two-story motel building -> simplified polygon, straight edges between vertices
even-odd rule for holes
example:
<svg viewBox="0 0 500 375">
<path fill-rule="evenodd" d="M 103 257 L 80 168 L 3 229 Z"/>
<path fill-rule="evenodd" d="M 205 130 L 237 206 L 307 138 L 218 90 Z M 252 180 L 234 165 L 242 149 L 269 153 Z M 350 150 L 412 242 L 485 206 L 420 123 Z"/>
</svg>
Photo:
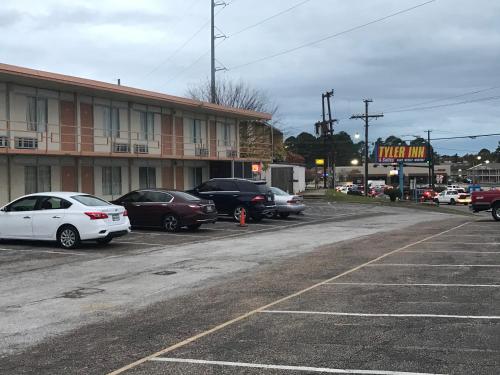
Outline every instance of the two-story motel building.
<svg viewBox="0 0 500 375">
<path fill-rule="evenodd" d="M 251 162 L 265 162 L 271 159 L 272 129 L 265 123 L 272 118 L 269 114 L 227 107 L 169 95 L 86 79 L 34 70 L 0 63 L 0 205 L 22 195 L 42 191 L 79 191 L 100 196 L 110 200 L 134 189 L 160 187 L 182 190 L 191 188 L 211 177 L 252 177 Z"/>
</svg>

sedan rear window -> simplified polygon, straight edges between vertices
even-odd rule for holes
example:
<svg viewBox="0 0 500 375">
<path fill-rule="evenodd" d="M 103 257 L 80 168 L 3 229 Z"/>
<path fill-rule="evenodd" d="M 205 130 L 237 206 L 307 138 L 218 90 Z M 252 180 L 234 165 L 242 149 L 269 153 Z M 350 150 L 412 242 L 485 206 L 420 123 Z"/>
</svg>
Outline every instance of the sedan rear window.
<svg viewBox="0 0 500 375">
<path fill-rule="evenodd" d="M 260 193 L 265 194 L 269 193 L 270 190 L 268 186 L 267 185 L 259 184 L 260 185 L 256 185 Z"/>
<path fill-rule="evenodd" d="M 174 198 L 179 198 L 188 201 L 200 201 L 200 198 L 199 198 L 188 193 L 176 191 L 177 192 L 173 192 Z"/>
<path fill-rule="evenodd" d="M 110 203 L 104 200 L 94 196 L 90 195 L 77 195 L 70 197 L 73 199 L 84 205 L 89 206 L 102 206 L 111 205 Z"/>
</svg>

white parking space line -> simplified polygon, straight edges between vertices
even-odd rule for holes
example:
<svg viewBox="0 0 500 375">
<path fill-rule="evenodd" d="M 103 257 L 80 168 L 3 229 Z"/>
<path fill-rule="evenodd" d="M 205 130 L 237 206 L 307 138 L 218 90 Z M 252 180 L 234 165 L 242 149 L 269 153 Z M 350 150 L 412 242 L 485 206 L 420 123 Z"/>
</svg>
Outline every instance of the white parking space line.
<svg viewBox="0 0 500 375">
<path fill-rule="evenodd" d="M 427 244 L 446 245 L 489 245 L 496 246 L 500 245 L 500 242 L 458 242 L 440 241 L 427 241 L 422 243 Z"/>
<path fill-rule="evenodd" d="M 463 233 L 457 234 L 447 234 L 440 236 L 443 237 L 451 237 L 455 238 L 460 237 L 485 237 L 485 232 L 484 234 L 481 230 L 481 233 L 475 234 L 461 234 Z M 500 236 L 500 229 L 496 234 Z"/>
<path fill-rule="evenodd" d="M 14 249 L 0 248 L 0 251 L 19 252 L 39 253 L 58 254 L 71 255 L 82 256 L 86 256 L 90 254 L 77 253 L 75 252 L 69 252 L 57 251 L 47 250 L 27 249 Z"/>
<path fill-rule="evenodd" d="M 128 235 L 134 235 L 161 236 L 172 236 L 191 237 L 195 237 L 199 238 L 201 236 L 199 235 L 190 234 L 178 233 L 161 233 L 141 232 L 133 232 Z"/>
<path fill-rule="evenodd" d="M 460 319 L 485 320 L 500 320 L 500 316 L 482 316 L 460 315 L 432 314 L 394 314 L 374 313 L 376 314 L 368 313 L 351 313 L 337 312 L 315 311 L 286 310 L 285 310 L 263 310 L 259 313 L 280 314 L 288 314 L 311 315 L 345 316 L 364 317 L 384 317 L 407 318 L 437 318 Z"/>
<path fill-rule="evenodd" d="M 488 265 L 484 265 L 456 264 L 415 264 L 395 263 L 378 263 L 374 264 L 367 265 L 370 267 L 481 267 L 500 268 L 500 265 L 494 265 L 496 264 Z"/>
<path fill-rule="evenodd" d="M 459 250 L 407 250 L 400 253 L 457 253 L 476 254 L 500 254 L 500 251 L 479 251 Z"/>
<path fill-rule="evenodd" d="M 176 363 L 212 365 L 231 367 L 256 368 L 263 369 L 285 370 L 307 372 L 343 374 L 357 374 L 361 375 L 365 374 L 378 375 L 440 375 L 438 374 L 407 372 L 395 371 L 373 370 L 344 369 L 326 368 L 319 367 L 299 366 L 279 365 L 275 365 L 252 363 L 238 362 L 220 361 L 206 360 L 192 359 L 174 358 L 158 357 L 156 358 L 152 358 L 151 361 L 161 362 Z"/>
<path fill-rule="evenodd" d="M 393 287 L 391 286 L 402 287 L 457 287 L 486 288 L 500 288 L 500 284 L 445 284 L 421 283 L 381 283 L 359 282 L 331 282 L 324 285 L 336 285 L 369 286 L 384 286 Z"/>
</svg>

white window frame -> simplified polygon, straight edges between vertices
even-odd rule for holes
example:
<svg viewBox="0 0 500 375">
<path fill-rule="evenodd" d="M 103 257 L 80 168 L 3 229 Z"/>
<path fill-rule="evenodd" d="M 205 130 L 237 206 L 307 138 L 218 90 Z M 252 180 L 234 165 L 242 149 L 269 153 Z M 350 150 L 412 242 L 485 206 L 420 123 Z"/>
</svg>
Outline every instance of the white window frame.
<svg viewBox="0 0 500 375">
<path fill-rule="evenodd" d="M 51 166 L 47 166 L 43 165 L 38 166 L 34 165 L 34 166 L 24 166 L 25 183 L 24 181 L 25 189 L 25 194 L 31 194 L 41 192 L 46 192 L 51 191 Z M 28 176 L 30 173 L 33 178 L 33 181 L 28 181 Z"/>
<path fill-rule="evenodd" d="M 193 144 L 201 144 L 202 142 L 202 120 L 198 119 L 192 119 L 191 133 L 192 137 L 191 139 Z"/>
<path fill-rule="evenodd" d="M 43 97 L 35 96 L 27 96 L 26 112 L 26 116 L 27 130 L 31 131 L 42 132 L 46 132 L 48 123 L 48 99 Z M 44 107 L 40 108 L 41 104 Z M 43 112 L 43 116 L 41 115 Z"/>
<path fill-rule="evenodd" d="M 201 185 L 203 182 L 203 168 L 201 167 L 191 167 L 191 174 L 193 183 L 193 187 L 195 187 Z M 200 172 L 200 178 L 198 182 L 197 180 L 197 173 Z"/>
<path fill-rule="evenodd" d="M 139 140 L 154 140 L 154 121 L 155 113 L 146 111 L 139 111 L 139 119 L 140 127 Z"/>
<path fill-rule="evenodd" d="M 118 107 L 110 106 L 99 105 L 98 107 L 102 108 L 103 112 L 103 136 L 106 137 L 119 138 L 120 134 L 120 110 Z"/>
<path fill-rule="evenodd" d="M 121 166 L 102 166 L 101 169 L 102 187 L 102 191 L 103 195 L 113 196 L 122 194 L 122 183 Z"/>
<path fill-rule="evenodd" d="M 156 188 L 156 169 L 157 168 L 153 167 L 143 166 L 145 167 L 139 167 L 139 189 L 149 189 Z M 146 179 L 145 184 L 141 180 L 141 170 L 146 170 L 146 176 L 145 174 Z"/>
</svg>

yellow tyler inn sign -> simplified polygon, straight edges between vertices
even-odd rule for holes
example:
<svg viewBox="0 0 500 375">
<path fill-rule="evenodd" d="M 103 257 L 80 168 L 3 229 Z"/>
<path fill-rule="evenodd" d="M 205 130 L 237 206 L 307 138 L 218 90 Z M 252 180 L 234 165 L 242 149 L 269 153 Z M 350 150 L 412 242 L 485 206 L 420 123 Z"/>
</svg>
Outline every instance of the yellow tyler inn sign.
<svg viewBox="0 0 500 375">
<path fill-rule="evenodd" d="M 378 163 L 408 162 L 427 162 L 427 146 L 378 146 L 376 150 L 376 159 Z"/>
</svg>

